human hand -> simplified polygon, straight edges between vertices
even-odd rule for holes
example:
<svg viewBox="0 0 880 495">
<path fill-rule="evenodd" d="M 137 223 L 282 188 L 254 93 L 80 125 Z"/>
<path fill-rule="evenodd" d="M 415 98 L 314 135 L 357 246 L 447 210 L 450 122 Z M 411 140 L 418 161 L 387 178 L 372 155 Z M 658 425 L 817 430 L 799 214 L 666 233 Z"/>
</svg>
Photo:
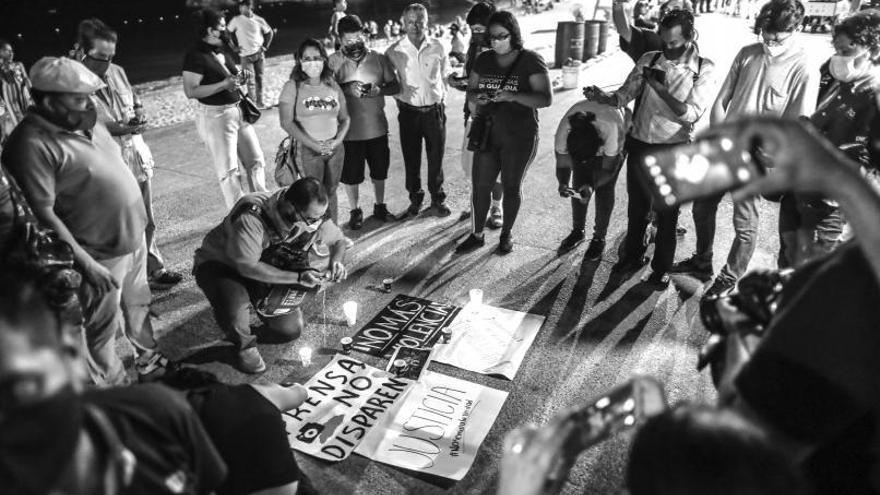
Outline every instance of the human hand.
<svg viewBox="0 0 880 495">
<path fill-rule="evenodd" d="M 819 193 L 834 198 L 836 189 L 848 175 L 858 174 L 858 165 L 850 160 L 814 128 L 799 121 L 768 117 L 756 117 L 714 126 L 703 133 L 701 137 L 731 138 L 735 148 L 750 152 L 759 147 L 763 158 L 772 168 L 772 172 L 732 192 L 732 197 L 736 201 L 759 195 L 765 195 L 788 191 L 803 193 Z"/>
<path fill-rule="evenodd" d="M 298 282 L 301 285 L 311 288 L 316 286 L 321 283 L 322 278 L 317 270 L 306 270 L 299 273 Z"/>
<path fill-rule="evenodd" d="M 495 94 L 493 101 L 498 103 L 505 102 L 515 102 L 517 94 L 506 90 L 503 90 Z"/>
<path fill-rule="evenodd" d="M 554 419 L 542 428 L 531 425 L 518 428 L 507 435 L 504 442 L 504 454 L 501 461 L 501 472 L 498 493 L 508 495 L 537 495 L 545 493 L 556 493 L 551 487 L 560 485 L 566 478 L 569 470 L 577 454 L 568 448 L 577 439 L 575 423 L 568 417 Z"/>
<path fill-rule="evenodd" d="M 222 89 L 229 91 L 233 91 L 237 89 L 239 85 L 239 77 L 232 75 L 224 79 Z"/>
<path fill-rule="evenodd" d="M 329 279 L 334 282 L 339 282 L 346 279 L 348 274 L 345 265 L 339 261 L 335 261 L 331 263 L 329 271 Z"/>
<path fill-rule="evenodd" d="M 92 260 L 83 266 L 84 275 L 94 288 L 101 294 L 105 294 L 120 287 L 119 283 L 108 269 L 96 261 Z"/>
<path fill-rule="evenodd" d="M 577 188 L 575 192 L 580 196 L 579 200 L 584 204 L 588 203 L 593 193 L 593 188 L 589 184 L 585 184 Z"/>
<path fill-rule="evenodd" d="M 575 191 L 566 184 L 560 183 L 558 187 L 558 192 L 560 196 L 564 198 L 568 198 L 575 194 Z"/>
</svg>

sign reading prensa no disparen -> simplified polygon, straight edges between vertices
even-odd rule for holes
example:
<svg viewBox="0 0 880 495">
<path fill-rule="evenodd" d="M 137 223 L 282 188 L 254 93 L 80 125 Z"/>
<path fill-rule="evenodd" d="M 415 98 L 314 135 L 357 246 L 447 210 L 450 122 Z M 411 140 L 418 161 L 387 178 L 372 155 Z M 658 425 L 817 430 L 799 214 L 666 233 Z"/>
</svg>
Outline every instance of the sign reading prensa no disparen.
<svg viewBox="0 0 880 495">
<path fill-rule="evenodd" d="M 460 307 L 405 295 L 399 294 L 372 320 L 353 336 L 353 349 L 367 354 L 388 358 L 398 347 L 429 348 L 437 341 L 443 328 L 447 327 L 461 310 Z"/>
</svg>

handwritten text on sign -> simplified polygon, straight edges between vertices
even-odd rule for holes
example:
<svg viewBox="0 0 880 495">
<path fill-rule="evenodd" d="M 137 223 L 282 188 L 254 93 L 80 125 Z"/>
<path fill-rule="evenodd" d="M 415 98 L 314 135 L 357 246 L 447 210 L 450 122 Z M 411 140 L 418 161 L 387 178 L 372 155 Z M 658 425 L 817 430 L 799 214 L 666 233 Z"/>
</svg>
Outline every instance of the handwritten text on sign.
<svg viewBox="0 0 880 495">
<path fill-rule="evenodd" d="M 455 306 L 404 295 L 397 295 L 382 311 L 353 337 L 353 348 L 358 351 L 377 356 L 388 357 L 399 347 L 432 347 L 439 337 L 441 330 L 450 324 L 462 308 Z"/>
<path fill-rule="evenodd" d="M 388 373 L 351 358 L 337 355 L 329 364 L 305 384 L 309 394 L 308 399 L 296 409 L 282 413 L 286 424 L 290 445 L 297 450 L 326 460 L 337 461 L 347 458 L 369 431 L 384 419 L 384 415 L 405 396 L 408 385 L 407 381 L 398 379 Z"/>
</svg>

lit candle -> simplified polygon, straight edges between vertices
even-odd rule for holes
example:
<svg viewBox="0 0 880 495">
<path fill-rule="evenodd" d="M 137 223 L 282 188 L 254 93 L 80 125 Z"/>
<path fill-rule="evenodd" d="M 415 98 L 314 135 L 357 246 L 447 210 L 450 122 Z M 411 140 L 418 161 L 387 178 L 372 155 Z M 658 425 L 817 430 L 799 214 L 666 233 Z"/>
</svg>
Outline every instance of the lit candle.
<svg viewBox="0 0 880 495">
<path fill-rule="evenodd" d="M 348 326 L 354 326 L 356 322 L 358 303 L 353 301 L 348 301 L 343 304 L 343 310 Z"/>
<path fill-rule="evenodd" d="M 303 347 L 299 349 L 299 356 L 301 360 L 303 366 L 311 366 L 312 350 L 310 347 Z"/>
</svg>

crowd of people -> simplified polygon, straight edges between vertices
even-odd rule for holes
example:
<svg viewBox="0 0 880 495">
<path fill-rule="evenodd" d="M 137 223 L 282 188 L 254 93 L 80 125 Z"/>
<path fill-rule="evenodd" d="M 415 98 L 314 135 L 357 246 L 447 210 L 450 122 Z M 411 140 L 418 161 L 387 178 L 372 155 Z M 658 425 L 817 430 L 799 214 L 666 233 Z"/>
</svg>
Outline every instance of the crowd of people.
<svg viewBox="0 0 880 495">
<path fill-rule="evenodd" d="M 621 0 L 614 0 L 612 14 L 622 48 L 636 64 L 617 91 L 589 87 L 559 121 L 554 142 L 558 194 L 571 200 L 572 230 L 558 248 L 564 254 L 584 243 L 589 200 L 595 195 L 595 219 L 586 257 L 596 261 L 604 255 L 619 173 L 626 166 L 626 233 L 613 273 L 624 279 L 643 267 L 654 243 L 648 285 L 663 290 L 676 272 L 710 281 L 702 295 L 719 306 L 728 333 L 717 407 L 682 405 L 647 421 L 632 447 L 627 483 L 630 493 L 880 493 L 880 412 L 877 363 L 880 286 L 880 124 L 877 93 L 880 56 L 880 12 L 868 10 L 843 18 L 833 29 L 834 55 L 816 71 L 797 35 L 805 12 L 800 0 L 769 0 L 755 14 L 756 42 L 741 48 L 725 77 L 698 46 L 693 7 L 681 0 L 663 3 L 655 28 Z M 184 276 L 167 268 L 158 247 L 151 183 L 155 162 L 143 135 L 147 116 L 122 67 L 114 63 L 119 34 L 99 19 L 86 19 L 69 57 L 43 57 L 26 72 L 9 43 L 0 40 L 0 427 L 0 484 L 17 493 L 311 493 L 312 487 L 296 466 L 280 414 L 308 399 L 302 386 L 226 386 L 161 354 L 150 319 L 151 294 L 180 282 Z M 319 39 L 305 39 L 295 51 L 295 62 L 278 102 L 279 125 L 288 135 L 273 188 L 266 180 L 266 162 L 254 124 L 263 106 L 262 66 L 275 32 L 255 11 L 253 0 L 241 0 L 234 18 L 206 8 L 193 13 L 194 44 L 182 57 L 182 91 L 199 105 L 195 125 L 217 179 L 227 212 L 194 253 L 193 274 L 222 332 L 235 346 L 240 371 L 255 374 L 267 370 L 249 322 L 252 307 L 275 339 L 298 339 L 305 324 L 300 306 L 276 315 L 265 304 L 278 285 L 310 289 L 325 281 L 342 282 L 348 277 L 345 254 L 358 246 L 344 234 L 364 227 L 360 190 L 368 166 L 375 199 L 371 217 L 382 222 L 403 222 L 422 213 L 426 198 L 432 214 L 451 216 L 444 184 L 448 90 L 465 91 L 462 166 L 471 183 L 470 234 L 454 248 L 459 255 L 484 248 L 487 228 L 500 230 L 496 253 L 511 254 L 525 178 L 539 146 L 538 110 L 554 104 L 549 69 L 540 54 L 526 47 L 516 15 L 479 1 L 455 27 L 451 52 L 428 30 L 428 9 L 412 3 L 401 14 L 402 35 L 381 52 L 370 46 L 377 26 L 347 12 L 346 0 L 337 0 L 330 30 L 334 53 Z M 723 195 L 700 198 L 692 206 L 697 252 L 675 264 L 680 208 L 658 208 L 642 180 L 644 156 L 693 142 L 696 124 L 708 110 L 712 126 L 703 137 L 726 137 L 770 172 L 733 193 L 733 242 L 721 272 L 714 274 L 713 255 L 718 207 Z M 769 323 L 752 321 L 730 299 L 756 248 L 760 216 L 768 200 L 779 204 L 779 268 L 795 268 Z M 542 493 L 548 473 L 589 446 L 568 441 L 573 426 L 558 421 L 512 441 L 504 456 L 499 493 Z M 409 207 L 392 214 L 384 198 L 391 160 L 386 96 L 397 104 L 400 148 Z M 119 328 L 135 349 L 134 373 L 127 373 L 115 343 Z M 340 182 L 350 205 L 342 225 L 337 197 Z M 463 64 L 463 74 L 452 70 L 452 59 Z M 422 181 L 422 151 L 428 164 Z"/>
</svg>

